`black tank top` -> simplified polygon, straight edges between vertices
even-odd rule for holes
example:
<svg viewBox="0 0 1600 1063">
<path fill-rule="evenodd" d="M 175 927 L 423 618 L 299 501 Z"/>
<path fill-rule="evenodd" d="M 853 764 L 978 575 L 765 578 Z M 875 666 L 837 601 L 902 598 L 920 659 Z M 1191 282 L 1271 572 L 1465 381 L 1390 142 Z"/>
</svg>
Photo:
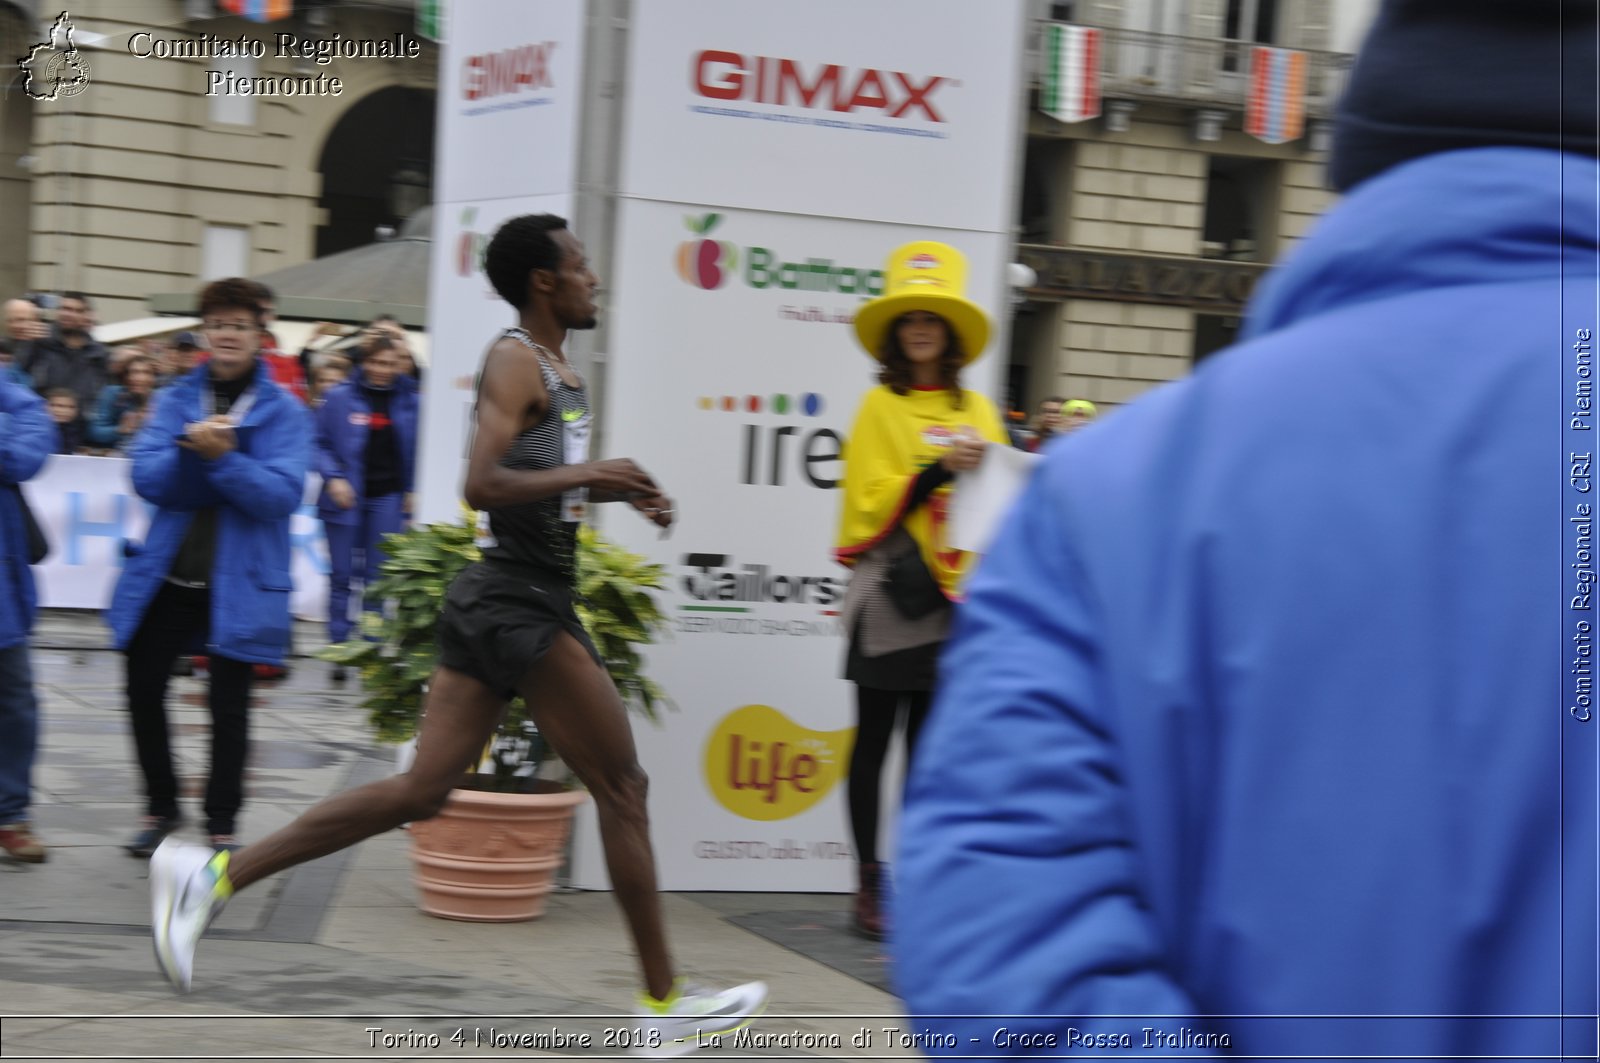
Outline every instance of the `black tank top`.
<svg viewBox="0 0 1600 1063">
<path fill-rule="evenodd" d="M 486 510 L 480 514 L 478 543 L 486 559 L 534 568 L 551 574 L 570 584 L 574 577 L 577 530 L 584 517 L 588 490 L 579 489 L 529 503 Z M 524 470 L 543 470 L 586 461 L 591 418 L 586 388 L 568 386 L 545 358 L 546 352 L 523 329 L 508 329 L 504 334 L 535 351 L 549 397 L 543 417 L 516 437 L 499 463 L 505 468 Z"/>
</svg>

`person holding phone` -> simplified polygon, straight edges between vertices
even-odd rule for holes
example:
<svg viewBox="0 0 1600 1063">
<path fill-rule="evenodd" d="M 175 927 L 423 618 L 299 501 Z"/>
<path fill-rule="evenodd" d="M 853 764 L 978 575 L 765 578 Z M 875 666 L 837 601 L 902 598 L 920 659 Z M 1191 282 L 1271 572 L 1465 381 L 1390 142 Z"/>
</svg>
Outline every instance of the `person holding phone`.
<svg viewBox="0 0 1600 1063">
<path fill-rule="evenodd" d="M 300 504 L 311 445 L 310 416 L 289 392 L 273 382 L 257 348 L 264 311 L 255 282 L 235 277 L 207 285 L 199 301 L 211 358 L 168 388 L 130 449 L 134 489 L 156 508 L 143 546 L 131 549 L 107 616 L 117 648 L 125 652 L 128 707 L 146 796 L 146 817 L 125 847 L 134 856 L 149 857 L 164 838 L 182 825 L 165 705 L 168 677 L 179 654 L 202 652 L 208 654 L 212 752 L 204 805 L 209 844 L 222 848 L 234 846 L 248 741 L 249 703 L 255 665 L 281 666 L 289 635 L 289 519 Z"/>
</svg>

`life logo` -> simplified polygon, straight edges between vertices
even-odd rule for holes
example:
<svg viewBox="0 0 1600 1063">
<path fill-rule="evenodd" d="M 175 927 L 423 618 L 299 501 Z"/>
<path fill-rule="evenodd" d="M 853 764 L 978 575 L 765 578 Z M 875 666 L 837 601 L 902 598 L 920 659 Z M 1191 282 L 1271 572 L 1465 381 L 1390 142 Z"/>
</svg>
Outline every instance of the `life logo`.
<svg viewBox="0 0 1600 1063">
<path fill-rule="evenodd" d="M 854 733 L 850 728 L 834 731 L 815 731 L 796 722 L 777 709 L 760 703 L 741 706 L 724 717 L 707 740 L 703 760 L 706 782 L 715 799 L 727 810 L 749 820 L 770 821 L 789 818 L 811 809 L 840 782 L 849 759 Z"/>
<path fill-rule="evenodd" d="M 458 237 L 454 256 L 456 273 L 460 276 L 466 278 L 483 271 L 483 256 L 490 238 L 489 234 L 475 231 L 474 227 L 477 213 L 477 207 L 469 207 L 462 210 L 459 222 L 460 233 Z"/>
<path fill-rule="evenodd" d="M 786 471 L 793 461 L 804 481 L 817 488 L 832 489 L 838 484 L 837 465 L 843 458 L 844 438 L 831 428 L 789 424 L 747 423 L 742 425 L 741 440 L 736 450 L 739 483 L 746 485 L 780 487 L 786 484 Z M 770 414 L 782 417 L 799 416 L 814 418 L 821 416 L 828 405 L 820 393 L 807 392 L 794 395 L 701 396 L 696 405 L 701 411 L 755 415 Z"/>
<path fill-rule="evenodd" d="M 739 276 L 749 288 L 782 292 L 834 293 L 869 298 L 883 293 L 883 272 L 875 268 L 842 266 L 830 257 L 809 257 L 801 261 L 789 261 L 771 247 L 747 246 L 741 250 L 734 242 L 710 239 L 709 235 L 722 221 L 722 214 L 711 213 L 701 216 L 689 216 L 684 219 L 686 227 L 699 238 L 679 244 L 675 257 L 677 272 L 686 283 L 703 290 L 715 290 L 724 286 L 730 277 Z"/>
</svg>

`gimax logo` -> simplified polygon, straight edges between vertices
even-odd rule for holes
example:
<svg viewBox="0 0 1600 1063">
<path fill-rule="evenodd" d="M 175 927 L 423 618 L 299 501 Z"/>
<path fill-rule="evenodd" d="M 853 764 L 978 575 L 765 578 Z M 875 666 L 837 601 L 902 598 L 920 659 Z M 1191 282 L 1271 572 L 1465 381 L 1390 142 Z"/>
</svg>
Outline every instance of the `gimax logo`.
<svg viewBox="0 0 1600 1063">
<path fill-rule="evenodd" d="M 917 118 L 938 123 L 946 121 L 931 100 L 936 91 L 952 81 L 944 76 L 915 77 L 905 72 L 847 68 L 838 64 L 825 64 L 808 77 L 800 59 L 748 56 L 726 50 L 701 50 L 693 58 L 693 86 L 698 94 L 707 98 L 850 113 L 860 110 L 878 110 L 887 118 Z"/>
<path fill-rule="evenodd" d="M 708 739 L 703 763 L 708 786 L 721 805 L 738 816 L 754 820 L 769 821 L 788 818 L 810 809 L 840 781 L 853 739 L 853 729 L 826 732 L 807 729 L 771 706 L 755 704 L 740 707 L 725 717 Z"/>
<path fill-rule="evenodd" d="M 462 94 L 469 101 L 553 87 L 550 58 L 558 42 L 547 41 L 539 43 L 528 44 L 494 52 L 471 55 L 463 61 Z"/>
</svg>

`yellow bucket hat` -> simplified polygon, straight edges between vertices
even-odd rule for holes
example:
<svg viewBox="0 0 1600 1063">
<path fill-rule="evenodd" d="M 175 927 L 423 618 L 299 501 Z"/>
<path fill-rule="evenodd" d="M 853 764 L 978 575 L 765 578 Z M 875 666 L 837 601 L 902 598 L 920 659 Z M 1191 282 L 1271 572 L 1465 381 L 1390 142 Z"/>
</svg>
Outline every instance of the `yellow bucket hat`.
<svg viewBox="0 0 1600 1063">
<path fill-rule="evenodd" d="M 967 268 L 965 256 L 951 245 L 933 241 L 917 241 L 900 247 L 890 254 L 885 272 L 884 293 L 859 307 L 854 320 L 855 334 L 866 351 L 875 358 L 881 359 L 882 347 L 892 325 L 904 313 L 921 310 L 936 314 L 945 320 L 961 344 L 967 365 L 980 356 L 988 343 L 992 324 L 983 309 L 964 296 Z"/>
</svg>

